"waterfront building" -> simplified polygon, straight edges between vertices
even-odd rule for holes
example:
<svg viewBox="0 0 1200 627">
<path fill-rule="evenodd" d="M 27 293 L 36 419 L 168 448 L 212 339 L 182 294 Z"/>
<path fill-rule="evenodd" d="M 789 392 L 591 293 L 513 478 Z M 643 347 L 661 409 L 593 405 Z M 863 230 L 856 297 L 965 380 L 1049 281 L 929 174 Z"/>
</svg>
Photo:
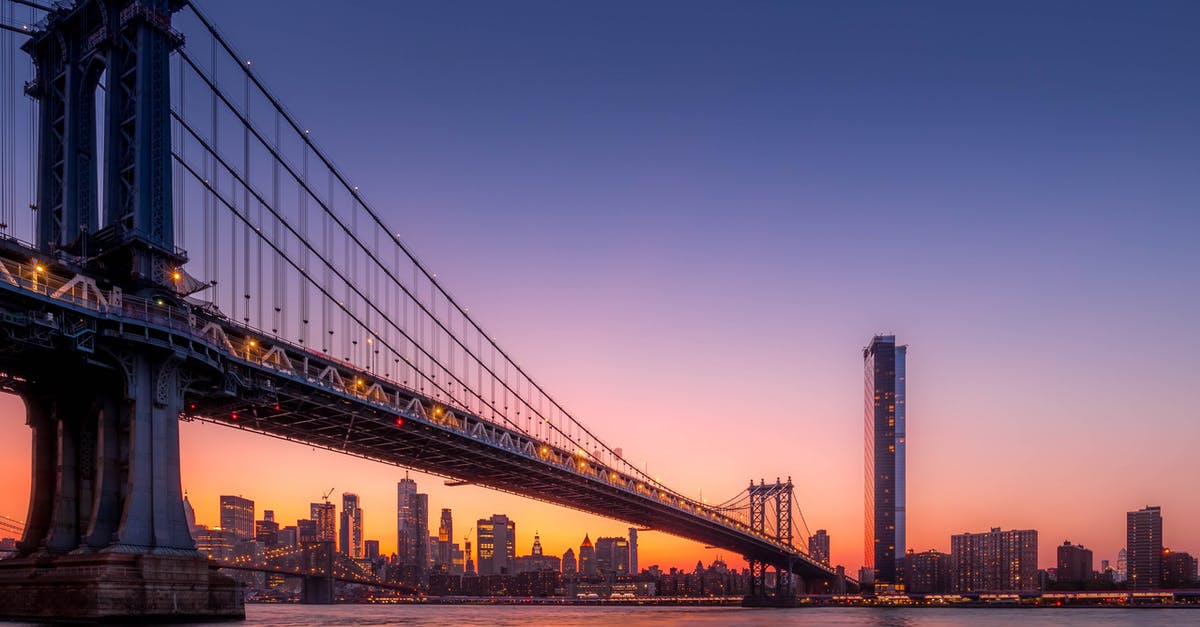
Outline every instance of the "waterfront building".
<svg viewBox="0 0 1200 627">
<path fill-rule="evenodd" d="M 237 496 L 227 495 L 220 495 L 220 528 L 231 536 L 234 541 L 245 541 L 255 539 L 255 506 L 254 501 Z"/>
<path fill-rule="evenodd" d="M 907 593 L 915 594 L 947 594 L 953 591 L 953 567 L 950 555 L 933 549 L 918 554 L 910 550 L 906 555 L 904 579 Z"/>
<path fill-rule="evenodd" d="M 479 519 L 476 526 L 477 540 L 477 567 L 479 576 L 512 574 L 514 570 L 513 560 L 516 556 L 515 522 L 508 519 L 507 515 L 497 514 L 488 519 Z"/>
<path fill-rule="evenodd" d="M 561 567 L 563 575 L 572 575 L 577 573 L 577 565 L 575 553 L 573 549 L 569 548 L 563 553 Z"/>
<path fill-rule="evenodd" d="M 906 360 L 907 346 L 896 346 L 895 335 L 876 335 L 863 351 L 865 382 L 865 516 L 865 566 L 873 571 L 873 581 L 877 584 L 894 584 L 899 582 L 902 561 L 906 551 L 905 482 L 906 416 L 905 408 L 906 388 Z"/>
<path fill-rule="evenodd" d="M 1162 560 L 1162 585 L 1167 588 L 1177 588 L 1190 585 L 1198 582 L 1197 559 L 1186 552 L 1176 552 L 1164 548 Z"/>
<path fill-rule="evenodd" d="M 1057 548 L 1057 559 L 1056 576 L 1059 583 L 1083 584 L 1093 579 L 1093 552 L 1080 545 L 1073 545 L 1068 540 L 1062 545 Z"/>
<path fill-rule="evenodd" d="M 1038 552 L 1037 530 L 1015 530 L 1003 531 L 999 528 L 993 528 L 988 532 L 951 535 L 951 560 L 954 573 L 954 592 L 961 593 L 1024 592 L 1035 592 L 1039 590 L 1037 558 Z"/>
<path fill-rule="evenodd" d="M 1134 590 L 1158 589 L 1161 585 L 1162 571 L 1163 538 L 1161 508 L 1148 506 L 1143 509 L 1127 513 L 1127 574 L 1129 587 Z"/>
</svg>

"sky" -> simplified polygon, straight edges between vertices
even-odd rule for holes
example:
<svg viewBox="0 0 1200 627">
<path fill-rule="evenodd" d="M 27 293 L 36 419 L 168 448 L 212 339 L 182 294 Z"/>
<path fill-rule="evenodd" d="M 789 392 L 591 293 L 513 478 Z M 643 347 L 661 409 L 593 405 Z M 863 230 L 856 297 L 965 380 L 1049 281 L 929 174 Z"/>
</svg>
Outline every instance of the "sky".
<svg viewBox="0 0 1200 627">
<path fill-rule="evenodd" d="M 199 3 L 402 238 L 538 381 L 603 439 L 682 493 L 721 502 L 760 478 L 792 477 L 808 528 L 830 531 L 833 560 L 855 573 L 863 558 L 863 345 L 881 331 L 908 345 L 908 546 L 948 551 L 950 534 L 998 527 L 1040 530 L 1040 567 L 1054 566 L 1054 547 L 1068 539 L 1113 562 L 1124 543 L 1125 511 L 1161 505 L 1166 546 L 1200 554 L 1200 503 L 1193 484 L 1200 467 L 1200 406 L 1193 400 L 1200 311 L 1200 72 L 1200 7 L 1193 3 L 721 2 L 358 2 L 349 4 L 207 1 Z M 395 485 L 405 470 L 211 425 L 182 426 L 183 483 L 201 523 L 216 524 L 219 494 L 242 494 L 287 522 L 300 517 L 327 491 L 360 493 L 368 537 L 395 547 Z M 453 508 L 459 542 L 477 519 L 504 512 L 517 522 L 518 553 L 527 553 L 537 530 L 548 554 L 577 546 L 584 535 L 623 535 L 626 524 L 413 473 L 429 500 L 432 527 L 442 506 Z M 18 399 L 0 397 L 0 514 L 21 518 L 28 503 L 29 436 Z M 723 553 L 654 532 L 641 533 L 641 565 L 690 566 Z"/>
</svg>

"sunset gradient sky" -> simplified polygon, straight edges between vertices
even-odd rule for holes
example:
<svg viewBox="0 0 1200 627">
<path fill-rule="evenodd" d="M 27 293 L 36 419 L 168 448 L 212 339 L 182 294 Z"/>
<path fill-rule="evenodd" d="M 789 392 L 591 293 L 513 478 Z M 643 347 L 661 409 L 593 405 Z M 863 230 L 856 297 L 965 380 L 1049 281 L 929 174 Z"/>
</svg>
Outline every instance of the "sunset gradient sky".
<svg viewBox="0 0 1200 627">
<path fill-rule="evenodd" d="M 407 243 L 529 372 L 601 437 L 682 493 L 722 502 L 754 479 L 792 476 L 809 528 L 830 530 L 833 559 L 855 573 L 863 558 L 863 347 L 875 332 L 894 332 L 908 352 L 908 535 L 910 548 L 949 550 L 949 534 L 999 527 L 1039 529 L 1041 568 L 1053 566 L 1055 546 L 1068 538 L 1113 561 L 1124 542 L 1125 511 L 1162 505 L 1166 546 L 1200 554 L 1200 414 L 1195 373 L 1200 347 L 1200 3 L 723 2 L 290 2 L 207 2 L 200 4 Z M 183 483 L 202 523 L 216 524 L 218 494 L 242 494 L 292 522 L 327 490 L 360 494 L 368 537 L 394 551 L 396 484 L 405 470 L 210 425 L 190 423 L 182 426 Z M 625 524 L 473 487 L 444 487 L 440 478 L 413 474 L 429 498 L 432 530 L 441 507 L 453 508 L 458 542 L 480 517 L 505 512 L 517 522 L 518 553 L 527 553 L 536 529 L 547 553 L 559 554 L 584 536 L 624 534 Z M 28 502 L 29 436 L 19 399 L 0 399 L 0 513 L 23 519 Z M 719 552 L 649 531 L 641 536 L 641 565 L 686 566 Z"/>
</svg>

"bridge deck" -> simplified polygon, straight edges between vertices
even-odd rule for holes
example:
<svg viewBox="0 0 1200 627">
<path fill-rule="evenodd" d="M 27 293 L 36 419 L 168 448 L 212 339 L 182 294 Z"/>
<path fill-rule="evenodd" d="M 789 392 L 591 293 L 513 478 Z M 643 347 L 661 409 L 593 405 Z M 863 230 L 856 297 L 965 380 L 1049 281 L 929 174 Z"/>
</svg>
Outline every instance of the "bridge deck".
<svg viewBox="0 0 1200 627">
<path fill-rule="evenodd" d="M 56 330 L 56 344 L 94 355 L 97 345 L 144 344 L 183 354 L 197 371 L 209 373 L 186 388 L 183 419 L 201 419 L 444 476 L 628 522 L 725 549 L 811 578 L 830 579 L 834 572 L 794 548 L 754 532 L 744 522 L 627 470 L 624 460 L 598 457 L 561 440 L 543 441 L 522 430 L 437 401 L 370 372 L 231 321 L 212 311 L 171 297 L 148 300 L 115 294 L 64 265 L 35 271 L 36 252 L 9 240 L 0 252 L 0 315 L 10 338 L 17 338 L 32 325 Z M 81 344 L 80 335 L 88 335 L 93 344 Z M 5 365 L 19 369 L 18 364 L 6 358 Z"/>
</svg>

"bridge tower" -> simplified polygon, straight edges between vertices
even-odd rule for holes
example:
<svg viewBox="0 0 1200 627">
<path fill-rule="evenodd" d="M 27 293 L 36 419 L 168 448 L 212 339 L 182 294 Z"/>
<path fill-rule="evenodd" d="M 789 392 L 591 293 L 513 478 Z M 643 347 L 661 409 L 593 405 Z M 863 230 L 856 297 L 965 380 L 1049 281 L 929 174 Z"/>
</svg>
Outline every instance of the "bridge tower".
<svg viewBox="0 0 1200 627">
<path fill-rule="evenodd" d="M 67 619 L 236 618 L 245 614 L 237 585 L 197 552 L 184 517 L 180 485 L 178 423 L 185 385 L 205 375 L 184 354 L 171 346 L 93 341 L 82 351 L 40 350 L 18 360 L 20 383 L 9 387 L 24 399 L 33 436 L 33 472 L 30 507 L 18 557 L 0 564 L 0 616 Z M 44 23 L 22 47 L 35 63 L 35 78 L 25 89 L 40 105 L 36 246 L 44 263 L 76 271 L 112 289 L 112 306 L 122 307 L 121 294 L 138 295 L 146 302 L 177 296 L 171 285 L 186 258 L 174 245 L 171 166 L 169 55 L 183 40 L 171 27 L 171 14 L 183 5 L 179 0 L 78 0 L 52 6 Z M 104 158 L 98 160 L 96 96 L 104 80 Z"/>
<path fill-rule="evenodd" d="M 334 562 L 335 550 L 333 541 L 322 541 L 304 553 L 304 569 L 308 574 L 303 576 L 300 600 L 301 604 L 332 604 L 334 600 Z"/>
<path fill-rule="evenodd" d="M 792 519 L 793 485 L 790 476 L 786 482 L 779 481 L 767 485 L 763 479 L 756 485 L 752 480 L 748 488 L 751 531 L 764 535 L 783 545 L 791 546 L 793 542 Z M 792 577 L 793 564 L 789 558 L 787 566 L 782 568 L 777 564 L 773 566 L 773 587 L 768 583 L 768 571 L 772 565 L 751 556 L 747 558 L 750 571 L 750 592 L 743 602 L 748 606 L 795 606 L 796 600 Z"/>
</svg>

